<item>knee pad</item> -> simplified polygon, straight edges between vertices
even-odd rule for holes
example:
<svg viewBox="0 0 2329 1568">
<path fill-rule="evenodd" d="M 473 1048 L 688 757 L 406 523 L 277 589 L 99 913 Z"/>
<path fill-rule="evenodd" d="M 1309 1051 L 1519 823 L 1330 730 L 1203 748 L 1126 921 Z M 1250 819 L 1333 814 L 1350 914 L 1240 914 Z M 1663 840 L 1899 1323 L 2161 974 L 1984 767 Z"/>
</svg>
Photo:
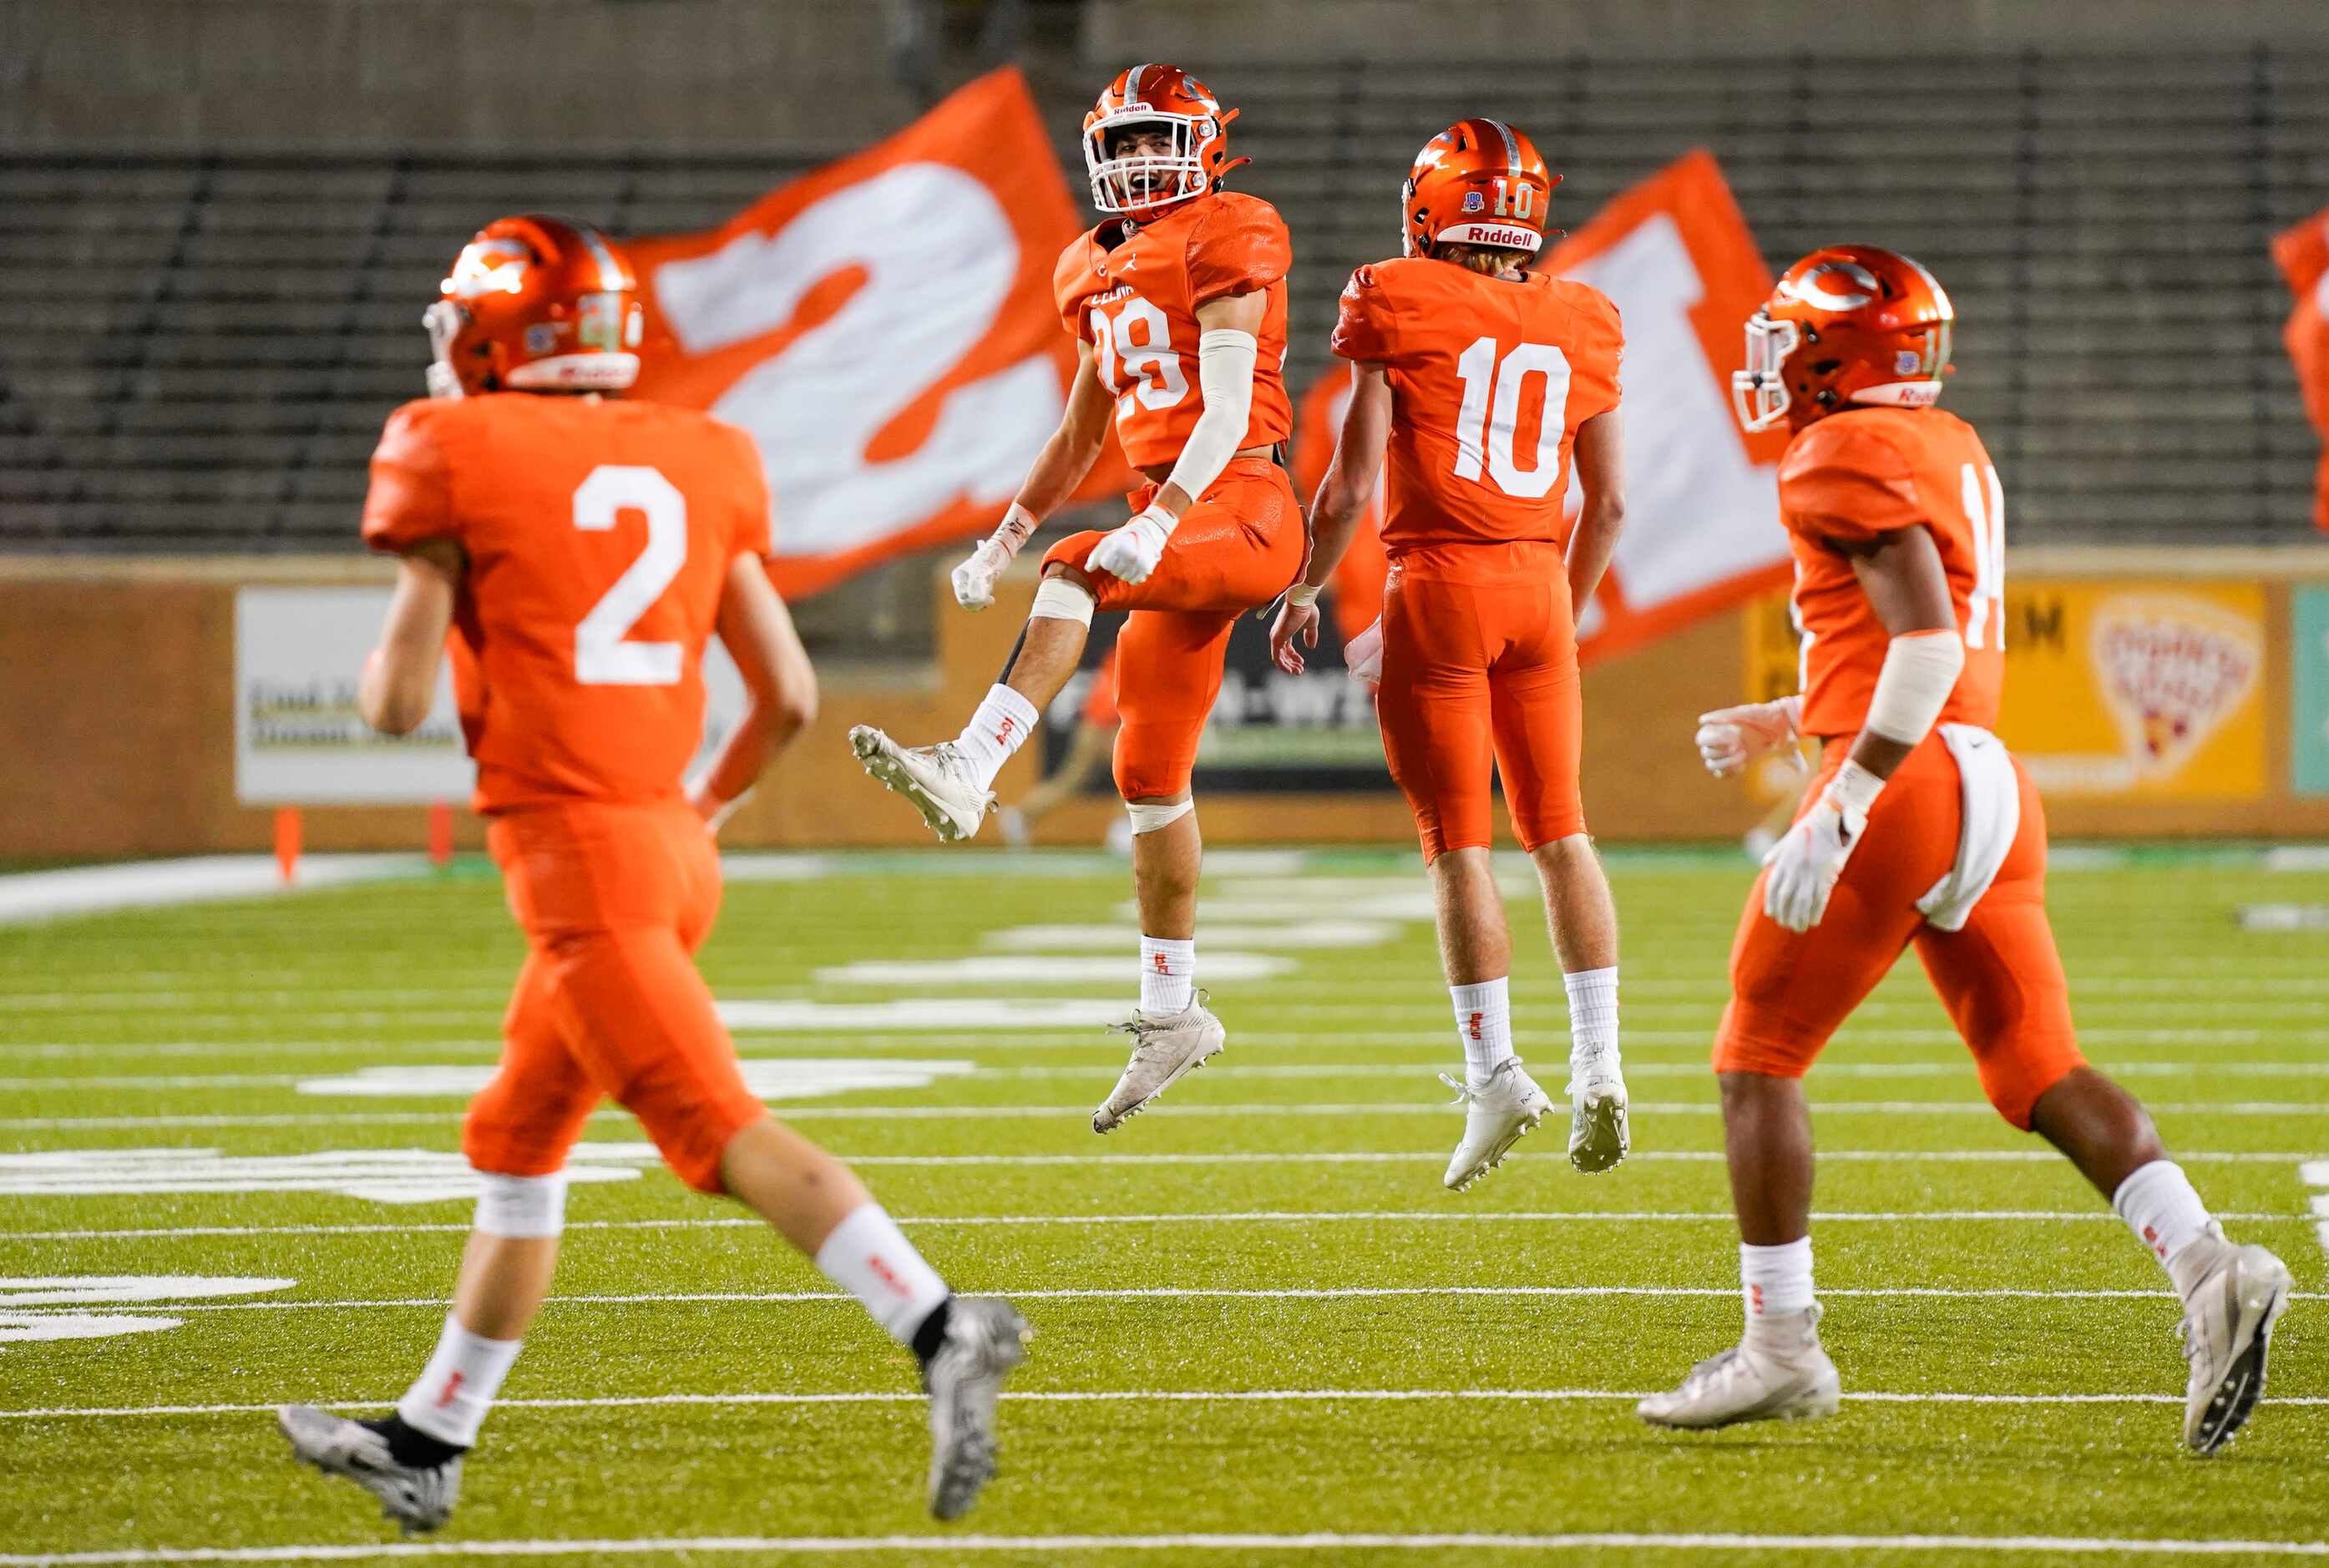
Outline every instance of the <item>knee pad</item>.
<svg viewBox="0 0 2329 1568">
<path fill-rule="evenodd" d="M 1169 804 L 1126 803 L 1133 834 L 1136 836 L 1158 831 L 1194 811 L 1193 798 Z"/>
<path fill-rule="evenodd" d="M 475 1223 L 475 1229 L 484 1235 L 510 1239 L 552 1238 L 561 1235 L 568 1177 L 562 1170 L 549 1175 L 523 1177 L 479 1172 L 482 1186 Z"/>
<path fill-rule="evenodd" d="M 1030 611 L 1030 618 L 1055 618 L 1071 620 L 1089 627 L 1092 620 L 1096 606 L 1096 599 L 1087 589 L 1061 575 L 1047 575 L 1040 583 Z"/>
</svg>

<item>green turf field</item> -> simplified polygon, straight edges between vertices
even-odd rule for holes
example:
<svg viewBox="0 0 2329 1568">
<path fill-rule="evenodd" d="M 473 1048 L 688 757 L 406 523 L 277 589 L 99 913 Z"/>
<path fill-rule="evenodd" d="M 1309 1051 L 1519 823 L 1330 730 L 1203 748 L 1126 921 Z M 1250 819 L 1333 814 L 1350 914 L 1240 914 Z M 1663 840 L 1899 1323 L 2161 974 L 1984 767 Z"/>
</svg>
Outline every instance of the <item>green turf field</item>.
<svg viewBox="0 0 2329 1568">
<path fill-rule="evenodd" d="M 467 1471 L 460 1513 L 427 1554 L 491 1542 L 561 1561 L 1447 1564 L 1517 1561 L 2023 1563 L 2147 1540 L 2235 1563 L 2329 1553 L 2329 1302 L 2323 1301 L 2329 1162 L 2329 931 L 2244 932 L 2243 905 L 2329 905 L 2329 870 L 2269 869 L 2256 855 L 2070 861 L 2055 874 L 2054 902 L 2089 1055 L 2127 1075 L 2233 1233 L 2281 1252 L 2304 1292 L 2283 1322 L 2265 1406 L 2231 1450 L 2202 1462 L 2177 1451 L 2183 1372 L 2164 1277 L 2066 1166 L 1994 1119 L 1912 962 L 1895 975 L 1815 1073 L 1818 1276 L 1848 1404 L 1831 1422 L 1683 1437 L 1643 1428 L 1630 1404 L 1736 1338 L 1735 1252 L 1705 1054 L 1747 867 L 1726 857 L 1615 856 L 1626 939 L 1624 1009 L 1636 1156 L 1609 1177 L 1574 1174 L 1550 1129 L 1467 1195 L 1438 1185 L 1461 1120 L 1433 1073 L 1457 1065 L 1416 866 L 1406 855 L 1215 857 L 1199 970 L 1231 1033 L 1227 1056 L 1105 1141 L 1086 1122 L 1124 1052 L 1089 1019 L 1131 990 L 1127 875 L 1102 858 L 964 855 L 765 862 L 731 894 L 703 963 L 750 1060 L 806 1131 L 854 1161 L 956 1287 L 1017 1299 L 1040 1336 L 1004 1410 L 1004 1475 L 950 1532 L 920 1512 L 925 1443 L 910 1359 L 769 1235 L 659 1171 L 619 1112 L 591 1123 L 559 1283 Z M 399 1394 L 432 1346 L 472 1205 L 448 1191 L 465 1086 L 487 1066 L 519 945 L 490 875 L 442 878 L 0 931 L 0 1563 L 365 1560 L 396 1539 L 365 1497 L 290 1464 L 266 1409 L 286 1400 L 375 1407 Z M 1566 1020 L 1538 917 L 1515 880 L 1520 1047 L 1558 1092 Z"/>
</svg>

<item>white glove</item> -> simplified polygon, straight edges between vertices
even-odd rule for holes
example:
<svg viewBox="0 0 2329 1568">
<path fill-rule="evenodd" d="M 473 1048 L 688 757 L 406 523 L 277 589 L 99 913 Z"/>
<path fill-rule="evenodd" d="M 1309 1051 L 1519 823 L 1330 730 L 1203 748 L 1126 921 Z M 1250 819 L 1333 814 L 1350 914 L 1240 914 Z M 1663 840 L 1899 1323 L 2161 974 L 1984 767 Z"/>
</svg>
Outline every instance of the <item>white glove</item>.
<svg viewBox="0 0 2329 1568">
<path fill-rule="evenodd" d="M 1382 624 L 1381 617 L 1349 640 L 1344 650 L 1347 671 L 1351 677 L 1372 687 L 1381 685 L 1384 644 Z"/>
<path fill-rule="evenodd" d="M 1127 583 L 1136 585 L 1146 580 L 1157 567 L 1176 519 L 1162 509 L 1151 506 L 1103 537 L 1086 559 L 1084 569 L 1108 572 Z"/>
<path fill-rule="evenodd" d="M 1013 555 L 992 538 L 981 541 L 970 557 L 951 571 L 952 587 L 959 606 L 974 612 L 992 606 L 995 581 L 1013 561 Z"/>
<path fill-rule="evenodd" d="M 1797 746 L 1800 738 L 1797 725 L 1801 710 L 1801 696 L 1790 696 L 1773 702 L 1750 704 L 1712 710 L 1699 716 L 1695 742 L 1706 767 L 1718 778 L 1736 774 L 1752 759 L 1772 750 Z M 1799 750 L 1794 758 L 1798 771 L 1804 766 Z"/>
<path fill-rule="evenodd" d="M 1821 922 L 1845 864 L 1865 831 L 1869 809 L 1884 782 L 1855 762 L 1847 760 L 1834 779 L 1765 857 L 1764 913 L 1788 931 L 1806 932 Z"/>
</svg>

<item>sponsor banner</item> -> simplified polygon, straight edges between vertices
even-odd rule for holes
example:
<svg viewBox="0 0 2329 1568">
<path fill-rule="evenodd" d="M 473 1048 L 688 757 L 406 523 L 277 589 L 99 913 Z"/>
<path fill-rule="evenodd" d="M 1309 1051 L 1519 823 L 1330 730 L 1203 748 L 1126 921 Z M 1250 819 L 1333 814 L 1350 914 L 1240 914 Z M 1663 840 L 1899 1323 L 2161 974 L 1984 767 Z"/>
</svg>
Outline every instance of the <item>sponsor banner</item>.
<svg viewBox="0 0 2329 1568">
<path fill-rule="evenodd" d="M 992 527 L 1062 414 L 1076 353 L 1051 305 L 1051 279 L 1058 255 L 1080 230 L 1079 218 L 1023 78 L 1009 69 L 976 80 L 889 140 L 778 189 L 716 231 L 627 244 L 646 299 L 651 331 L 665 346 L 646 357 L 639 395 L 705 409 L 749 432 L 760 452 L 774 508 L 777 586 L 789 596 L 807 595 L 891 556 Z M 1087 500 L 1129 488 L 1130 476 L 1112 446 L 1079 494 Z"/>
<path fill-rule="evenodd" d="M 2255 800 L 2268 790 L 2265 668 L 2269 643 L 2266 590 L 2256 582 L 2032 578 L 2009 581 L 2004 596 L 2007 672 L 1998 731 L 2049 796 L 2114 799 Z M 1793 689 L 1795 642 L 1781 597 L 1749 615 L 1750 694 L 1759 700 Z"/>
<path fill-rule="evenodd" d="M 1608 575 L 1580 618 L 1580 654 L 1587 662 L 1627 651 L 1787 580 L 1789 546 L 1777 517 L 1776 474 L 1787 437 L 1784 429 L 1745 435 L 1731 412 L 1729 378 L 1744 364 L 1743 325 L 1774 285 L 1714 157 L 1700 149 L 1618 196 L 1545 258 L 1545 268 L 1598 287 L 1619 306 L 1627 339 L 1623 368 L 1627 514 Z M 1573 515 L 1582 498 L 1573 487 L 1568 502 Z"/>
<path fill-rule="evenodd" d="M 2329 587 L 2296 587 L 2291 596 L 2291 788 L 2299 794 L 2329 794 Z"/>
<path fill-rule="evenodd" d="M 387 615 L 391 590 L 384 587 L 241 588 L 235 596 L 235 791 L 241 804 L 409 804 L 467 801 L 475 779 L 454 703 L 449 659 L 440 675 L 435 701 L 420 727 L 406 737 L 382 737 L 364 724 L 356 707 L 359 673 Z M 706 734 L 696 761 L 701 764 L 742 716 L 747 699 L 740 675 L 716 638 L 705 647 Z"/>
</svg>

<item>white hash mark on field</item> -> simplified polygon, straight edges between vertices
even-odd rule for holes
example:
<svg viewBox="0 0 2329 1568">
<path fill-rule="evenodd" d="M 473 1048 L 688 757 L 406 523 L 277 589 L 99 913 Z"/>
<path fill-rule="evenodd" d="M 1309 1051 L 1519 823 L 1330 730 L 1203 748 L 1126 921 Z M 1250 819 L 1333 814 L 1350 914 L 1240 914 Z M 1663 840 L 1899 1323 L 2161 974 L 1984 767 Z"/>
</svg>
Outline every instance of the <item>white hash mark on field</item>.
<svg viewBox="0 0 2329 1568">
<path fill-rule="evenodd" d="M 481 1188 L 476 1175 L 458 1152 L 416 1150 L 343 1150 L 286 1156 L 228 1156 L 214 1149 L 129 1149 L 46 1151 L 0 1155 L 0 1196 L 75 1197 L 108 1195 L 285 1192 L 325 1194 L 390 1204 L 408 1204 L 475 1197 Z M 584 1182 L 636 1181 L 641 1166 L 655 1163 L 660 1156 L 652 1144 L 595 1141 L 577 1145 L 566 1168 L 570 1180 Z"/>
<path fill-rule="evenodd" d="M 94 1314 L 82 1311 L 41 1311 L 14 1310 L 172 1301 L 291 1289 L 297 1281 L 289 1279 L 136 1275 L 0 1277 L 0 1343 L 99 1338 L 165 1330 L 183 1325 L 183 1318 L 148 1315 Z"/>
<path fill-rule="evenodd" d="M 739 1064 L 747 1089 L 763 1100 L 786 1101 L 870 1091 L 904 1091 L 929 1087 L 941 1079 L 966 1075 L 977 1070 L 974 1063 L 963 1060 L 941 1060 L 797 1057 L 742 1060 Z M 352 1073 L 296 1080 L 297 1093 L 304 1095 L 399 1098 L 448 1097 L 467 1099 L 484 1089 L 498 1070 L 494 1063 L 367 1066 Z"/>
<path fill-rule="evenodd" d="M 2315 1225 L 2316 1238 L 2324 1252 L 2329 1252 L 2329 1190 L 2316 1193 L 2311 1199 L 2310 1211 L 2322 1222 Z M 2303 1161 L 2299 1169 L 2300 1179 L 2308 1187 L 2325 1189 L 2329 1188 L 2329 1160 Z"/>
</svg>

